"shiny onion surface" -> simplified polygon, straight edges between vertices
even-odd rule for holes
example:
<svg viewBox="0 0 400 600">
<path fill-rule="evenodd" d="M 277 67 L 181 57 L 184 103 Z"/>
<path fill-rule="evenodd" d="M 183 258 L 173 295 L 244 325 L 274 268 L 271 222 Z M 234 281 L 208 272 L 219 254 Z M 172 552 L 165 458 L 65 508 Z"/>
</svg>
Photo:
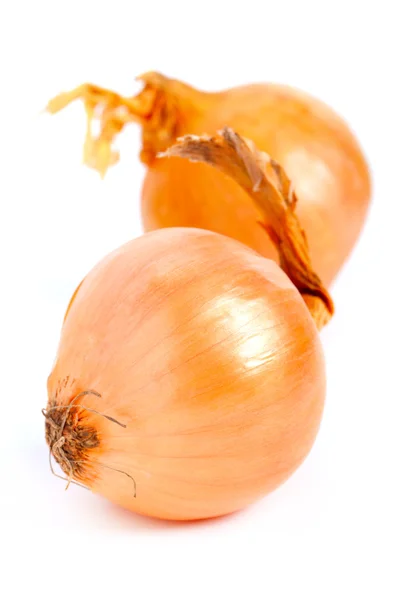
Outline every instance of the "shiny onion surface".
<svg viewBox="0 0 400 600">
<path fill-rule="evenodd" d="M 131 241 L 104 258 L 81 282 L 69 305 L 63 326 L 55 364 L 48 381 L 48 405 L 44 412 L 50 457 L 60 465 L 68 482 L 80 483 L 114 502 L 141 514 L 167 519 L 200 519 L 230 513 L 250 504 L 283 483 L 303 461 L 313 444 L 321 419 L 325 393 L 325 367 L 317 329 L 327 322 L 333 310 L 331 298 L 311 266 L 305 238 L 295 214 L 296 201 L 285 173 L 275 170 L 266 157 L 231 131 L 225 130 L 220 138 L 189 138 L 170 150 L 176 161 L 203 160 L 238 181 L 264 213 L 264 226 L 278 248 L 282 268 L 235 240 L 209 231 L 187 228 L 163 228 Z"/>
</svg>

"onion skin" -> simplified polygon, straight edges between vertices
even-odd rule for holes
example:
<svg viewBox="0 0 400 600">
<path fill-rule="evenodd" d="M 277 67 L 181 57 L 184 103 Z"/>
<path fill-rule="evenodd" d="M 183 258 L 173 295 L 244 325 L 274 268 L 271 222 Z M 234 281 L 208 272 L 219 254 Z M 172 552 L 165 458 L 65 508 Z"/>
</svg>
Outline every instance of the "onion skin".
<svg viewBox="0 0 400 600">
<path fill-rule="evenodd" d="M 299 202 L 298 215 L 307 235 L 314 267 L 327 286 L 331 283 L 350 253 L 362 229 L 370 201 L 371 185 L 368 167 L 358 143 L 347 124 L 325 104 L 306 94 L 287 86 L 268 84 L 247 85 L 216 93 L 206 93 L 152 71 L 142 76 L 146 88 L 137 96 L 130 99 L 91 85 L 85 85 L 52 100 L 48 105 L 49 112 L 56 112 L 78 97 L 85 99 L 89 120 L 93 117 L 93 108 L 99 104 L 107 108 L 102 117 L 102 132 L 99 140 L 87 139 L 84 160 L 104 174 L 107 168 L 118 160 L 118 155 L 110 151 L 110 143 L 128 121 L 137 121 L 142 125 L 143 143 L 141 159 L 148 167 L 142 190 L 142 218 L 145 231 L 177 226 L 197 227 L 214 231 L 237 239 L 266 257 L 277 259 L 276 249 L 258 225 L 260 213 L 243 190 L 233 181 L 206 165 L 174 160 L 155 160 L 156 154 L 165 150 L 184 134 L 215 135 L 221 128 L 228 126 L 255 143 L 259 150 L 266 152 L 284 168 L 294 185 Z"/>
<path fill-rule="evenodd" d="M 82 451 L 79 464 L 73 466 L 73 477 L 108 499 L 135 512 L 165 519 L 191 520 L 212 517 L 237 511 L 278 487 L 301 464 L 311 448 L 320 424 L 325 394 L 324 362 L 317 329 L 299 292 L 278 265 L 232 239 L 197 229 L 162 229 L 133 240 L 101 261 L 85 278 L 76 293 L 63 326 L 56 362 L 48 381 L 48 415 L 67 405 L 83 390 L 94 390 L 102 396 L 87 395 L 84 404 L 125 424 L 125 429 L 82 407 L 71 410 L 64 435 L 73 427 L 95 432 L 93 449 Z M 134 496 L 133 477 L 138 491 Z"/>
</svg>

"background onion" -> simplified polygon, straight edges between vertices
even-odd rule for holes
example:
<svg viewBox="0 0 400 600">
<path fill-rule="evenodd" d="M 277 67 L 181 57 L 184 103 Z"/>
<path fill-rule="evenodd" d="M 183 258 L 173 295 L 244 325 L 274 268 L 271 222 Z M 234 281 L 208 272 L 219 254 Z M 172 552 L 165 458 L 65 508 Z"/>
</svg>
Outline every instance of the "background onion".
<svg viewBox="0 0 400 600">
<path fill-rule="evenodd" d="M 209 229 L 235 238 L 268 257 L 277 258 L 274 246 L 257 225 L 260 213 L 236 183 L 206 165 L 177 161 L 155 161 L 156 154 L 167 149 L 178 137 L 186 134 L 213 135 L 223 127 L 228 126 L 255 143 L 259 149 L 266 152 L 285 169 L 293 183 L 299 200 L 298 214 L 308 236 L 313 262 L 322 279 L 329 285 L 352 249 L 364 222 L 370 198 L 370 179 L 367 165 L 358 143 L 346 123 L 329 107 L 309 95 L 287 86 L 268 84 L 247 85 L 216 93 L 206 93 L 157 73 L 148 73 L 140 78 L 144 83 L 144 90 L 135 98 L 125 98 L 94 85 L 84 85 L 71 92 L 62 94 L 50 102 L 48 108 L 52 112 L 56 112 L 76 98 L 84 97 L 89 123 L 85 152 L 85 161 L 104 174 L 109 165 L 114 164 L 119 156 L 110 148 L 114 138 L 129 121 L 136 121 L 141 124 L 143 135 L 142 161 L 148 166 L 142 192 L 142 220 L 146 231 L 173 226 L 185 226 Z M 100 135 L 94 138 L 91 133 L 91 121 L 100 107 Z"/>
</svg>

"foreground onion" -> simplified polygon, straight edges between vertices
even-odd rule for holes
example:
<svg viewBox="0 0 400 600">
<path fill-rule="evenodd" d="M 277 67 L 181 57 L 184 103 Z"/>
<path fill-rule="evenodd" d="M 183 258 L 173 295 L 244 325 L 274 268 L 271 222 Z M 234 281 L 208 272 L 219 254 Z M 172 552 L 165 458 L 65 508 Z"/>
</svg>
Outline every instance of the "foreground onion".
<svg viewBox="0 0 400 600">
<path fill-rule="evenodd" d="M 48 403 L 46 411 L 46 437 L 51 453 L 70 481 L 79 482 L 114 502 L 139 513 L 169 519 L 200 519 L 237 511 L 277 487 L 300 465 L 312 446 L 320 423 L 325 393 L 324 363 L 317 329 L 328 320 L 333 310 L 331 300 L 310 264 L 306 242 L 294 213 L 295 201 L 284 173 L 275 168 L 231 131 L 225 130 L 220 137 L 202 140 L 189 138 L 169 153 L 209 162 L 237 180 L 265 212 L 265 227 L 279 248 L 281 263 L 289 276 L 276 264 L 230 238 L 199 229 L 171 228 L 152 232 L 130 242 L 103 259 L 83 280 L 67 310 L 55 365 L 48 381 Z"/>
<path fill-rule="evenodd" d="M 148 73 L 140 78 L 145 84 L 143 91 L 135 98 L 125 98 L 94 85 L 83 85 L 71 92 L 59 95 L 49 103 L 48 109 L 53 114 L 80 96 L 84 99 L 88 116 L 88 131 L 85 147 L 85 162 L 103 172 L 118 160 L 118 154 L 111 149 L 112 141 L 127 123 L 134 121 L 141 123 L 143 138 L 142 160 L 148 167 L 142 194 L 142 216 L 145 231 L 174 226 L 184 226 L 208 229 L 230 236 L 253 248 L 266 257 L 276 258 L 275 248 L 257 225 L 261 214 L 237 184 L 207 166 L 180 161 L 155 161 L 156 154 L 167 149 L 178 137 L 186 134 L 213 135 L 222 127 L 228 126 L 255 143 L 258 148 L 266 152 L 284 168 L 293 182 L 299 201 L 298 214 L 309 240 L 314 267 L 327 284 L 331 282 L 350 252 L 362 228 L 370 198 L 370 180 L 367 165 L 357 142 L 346 124 L 326 105 L 299 91 L 285 86 L 266 84 L 244 86 L 217 93 L 205 93 L 156 73 Z M 100 135 L 94 138 L 91 133 L 91 122 L 94 117 L 100 118 Z"/>
</svg>

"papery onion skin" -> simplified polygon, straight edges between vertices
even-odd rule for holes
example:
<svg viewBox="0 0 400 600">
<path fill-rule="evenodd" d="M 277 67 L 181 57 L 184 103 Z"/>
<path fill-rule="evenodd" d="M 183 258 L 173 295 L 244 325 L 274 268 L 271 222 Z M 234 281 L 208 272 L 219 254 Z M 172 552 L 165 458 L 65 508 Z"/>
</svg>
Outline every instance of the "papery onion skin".
<svg viewBox="0 0 400 600">
<path fill-rule="evenodd" d="M 86 396 L 84 404 L 126 424 L 126 429 L 83 408 L 77 409 L 75 424 L 97 431 L 98 446 L 87 452 L 75 478 L 110 500 L 136 512 L 165 519 L 191 520 L 212 517 L 237 511 L 276 488 L 301 464 L 313 444 L 321 419 L 325 393 L 324 361 L 317 330 L 300 294 L 280 268 L 234 240 L 198 229 L 162 229 L 130 242 L 101 261 L 81 283 L 64 323 L 55 366 L 48 380 L 49 408 L 66 405 L 82 390 L 95 390 L 102 397 Z M 130 476 L 136 481 L 136 498 Z"/>
</svg>

